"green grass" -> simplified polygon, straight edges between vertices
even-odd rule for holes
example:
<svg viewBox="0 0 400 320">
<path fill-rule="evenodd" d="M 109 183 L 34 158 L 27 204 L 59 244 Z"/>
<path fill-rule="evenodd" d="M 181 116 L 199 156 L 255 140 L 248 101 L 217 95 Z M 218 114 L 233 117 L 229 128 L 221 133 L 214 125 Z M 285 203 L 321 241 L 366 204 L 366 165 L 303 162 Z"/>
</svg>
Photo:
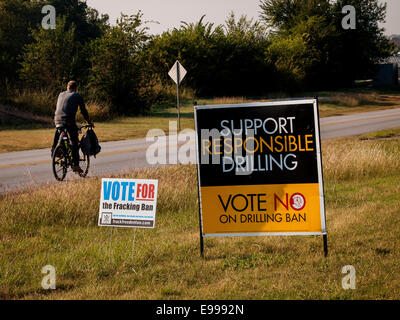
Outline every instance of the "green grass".
<svg viewBox="0 0 400 320">
<path fill-rule="evenodd" d="M 400 137 L 400 129 L 396 128 L 398 129 L 393 129 L 383 130 L 375 132 L 363 134 L 360 138 L 363 139 L 386 139 L 391 138 Z"/>
<path fill-rule="evenodd" d="M 329 255 L 324 259 L 321 237 L 259 237 L 205 238 L 205 259 L 199 256 L 199 241 L 196 166 L 175 166 L 161 169 L 129 172 L 123 177 L 159 179 L 159 189 L 156 228 L 151 230 L 137 229 L 134 255 L 132 251 L 133 230 L 122 228 L 112 229 L 97 226 L 98 209 L 100 193 L 100 179 L 96 178 L 60 183 L 52 186 L 37 187 L 19 193 L 0 195 L 0 298 L 7 299 L 400 299 L 400 267 L 399 263 L 400 223 L 400 143 L 398 139 L 386 140 L 362 140 L 358 137 L 325 141 L 322 146 L 324 169 Z M 47 292 L 41 288 L 41 268 L 49 263 L 56 268 L 57 290 Z M 345 290 L 341 287 L 342 269 L 346 265 L 353 265 L 356 270 L 356 290 Z"/>
</svg>

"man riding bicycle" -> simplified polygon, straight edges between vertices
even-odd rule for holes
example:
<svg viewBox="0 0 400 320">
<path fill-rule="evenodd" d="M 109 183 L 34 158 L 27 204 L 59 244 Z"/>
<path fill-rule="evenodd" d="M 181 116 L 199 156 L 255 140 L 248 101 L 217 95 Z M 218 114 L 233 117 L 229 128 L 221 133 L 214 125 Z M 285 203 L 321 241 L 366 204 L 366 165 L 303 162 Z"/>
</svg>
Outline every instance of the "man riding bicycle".
<svg viewBox="0 0 400 320">
<path fill-rule="evenodd" d="M 70 136 L 72 149 L 72 156 L 73 164 L 72 168 L 75 173 L 81 174 L 82 170 L 79 165 L 79 147 L 78 128 L 75 122 L 76 114 L 79 106 L 82 115 L 89 125 L 93 125 L 90 119 L 82 96 L 77 91 L 77 81 L 69 81 L 67 85 L 67 90 L 59 94 L 55 114 L 54 120 L 56 128 L 56 131 L 52 148 L 52 154 L 58 143 L 60 135 L 60 128 L 66 128 Z"/>
</svg>

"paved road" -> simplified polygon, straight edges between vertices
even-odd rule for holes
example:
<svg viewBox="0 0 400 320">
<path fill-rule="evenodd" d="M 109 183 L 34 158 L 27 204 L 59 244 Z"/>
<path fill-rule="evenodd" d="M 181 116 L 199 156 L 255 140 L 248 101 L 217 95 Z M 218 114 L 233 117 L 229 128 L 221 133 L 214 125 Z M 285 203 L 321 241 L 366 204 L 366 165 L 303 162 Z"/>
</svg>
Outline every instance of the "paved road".
<svg viewBox="0 0 400 320">
<path fill-rule="evenodd" d="M 371 112 L 347 115 L 343 116 L 337 116 L 322 118 L 320 119 L 321 131 L 321 135 L 322 139 L 328 139 L 349 136 L 353 136 L 385 129 L 400 128 L 400 108 L 395 109 L 391 109 Z"/>
<path fill-rule="evenodd" d="M 50 157 L 50 149 L 35 150 L 6 153 L 0 154 L 0 193 L 11 191 L 34 184 L 47 183 L 54 183 L 55 181 L 52 175 Z M 122 173 L 134 168 L 148 168 L 156 166 L 148 163 L 146 159 L 146 151 L 154 142 L 146 142 L 146 139 L 137 139 L 133 140 L 129 140 L 101 143 L 102 151 L 96 159 L 91 158 L 90 176 L 109 176 L 112 174 Z M 379 130 L 400 127 L 400 109 L 391 109 L 387 110 L 341 116 L 321 118 L 321 135 L 322 139 L 327 139 L 348 136 L 352 136 Z M 167 137 L 159 150 L 158 157 L 166 157 L 170 149 L 169 146 L 174 147 L 186 143 L 178 140 L 176 136 Z M 68 173 L 67 180 L 76 178 L 73 173 Z M 190 159 L 189 157 L 185 160 L 195 162 L 194 153 Z M 194 148 L 194 143 L 190 145 Z"/>
</svg>

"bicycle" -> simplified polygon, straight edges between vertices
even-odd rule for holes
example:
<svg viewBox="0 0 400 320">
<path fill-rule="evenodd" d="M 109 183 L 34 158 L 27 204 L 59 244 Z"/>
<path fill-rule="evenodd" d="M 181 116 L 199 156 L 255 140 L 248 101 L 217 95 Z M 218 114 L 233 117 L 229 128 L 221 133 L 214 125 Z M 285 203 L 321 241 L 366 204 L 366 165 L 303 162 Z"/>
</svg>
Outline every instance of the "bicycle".
<svg viewBox="0 0 400 320">
<path fill-rule="evenodd" d="M 66 128 L 60 128 L 57 130 L 62 130 L 58 143 L 53 153 L 52 158 L 52 167 L 54 176 L 57 181 L 63 181 L 68 171 L 72 171 L 73 162 L 72 159 L 72 148 L 69 134 Z M 88 174 L 90 163 L 90 159 L 89 155 L 85 155 L 82 151 L 81 144 L 81 140 L 79 140 L 79 165 L 82 171 L 79 175 L 80 177 L 85 178 Z M 93 127 L 93 125 L 85 125 L 78 128 L 78 133 L 82 135 L 82 129 L 85 129 Z"/>
</svg>

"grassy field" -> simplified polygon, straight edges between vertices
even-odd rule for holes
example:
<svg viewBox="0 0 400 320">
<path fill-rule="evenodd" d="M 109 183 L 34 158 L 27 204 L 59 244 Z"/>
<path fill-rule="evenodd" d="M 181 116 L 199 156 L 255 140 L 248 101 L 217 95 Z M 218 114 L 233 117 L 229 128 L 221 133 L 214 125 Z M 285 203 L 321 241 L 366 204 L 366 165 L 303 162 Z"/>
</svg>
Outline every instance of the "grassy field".
<svg viewBox="0 0 400 320">
<path fill-rule="evenodd" d="M 97 226 L 100 185 L 100 178 L 94 178 L 35 188 L 18 193 L 0 196 L 0 298 L 5 299 L 400 299 L 400 201 L 400 129 L 358 137 L 325 141 L 322 145 L 326 196 L 329 257 L 323 258 L 322 237 L 263 237 L 207 238 L 205 242 L 205 259 L 199 256 L 196 166 L 176 166 L 154 170 L 128 172 L 124 177 L 160 179 L 156 226 L 154 230 L 137 230 L 135 249 L 132 257 L 133 230 L 101 228 Z M 56 268 L 57 289 L 49 291 L 41 289 L 42 267 L 49 264 Z M 356 270 L 356 290 L 343 290 L 341 268 L 346 265 L 353 265 Z"/>
<path fill-rule="evenodd" d="M 383 109 L 400 107 L 400 94 L 390 93 L 379 93 L 371 90 L 364 92 L 337 92 L 331 93 L 327 92 L 311 93 L 306 93 L 305 96 L 312 96 L 316 95 L 320 96 L 320 113 L 321 117 L 371 111 Z M 169 121 L 177 121 L 177 112 L 176 108 L 170 108 L 168 109 L 158 109 L 150 116 L 116 118 L 108 121 L 96 122 L 96 132 L 101 142 L 145 137 L 149 129 L 159 128 L 168 133 L 169 125 Z M 8 118 L 0 123 L 0 152 L 18 151 L 41 148 L 49 148 L 52 143 L 54 135 L 54 128 L 50 125 L 44 125 L 28 123 L 24 123 L 17 119 Z M 261 99 L 250 99 L 242 97 L 230 97 L 210 99 L 203 99 L 197 100 L 197 105 L 212 104 L 220 104 L 241 103 L 259 101 L 265 101 L 269 99 L 286 97 L 284 94 L 277 94 Z M 193 109 L 193 100 L 185 99 L 181 111 L 181 124 L 182 128 L 194 128 Z"/>
</svg>

